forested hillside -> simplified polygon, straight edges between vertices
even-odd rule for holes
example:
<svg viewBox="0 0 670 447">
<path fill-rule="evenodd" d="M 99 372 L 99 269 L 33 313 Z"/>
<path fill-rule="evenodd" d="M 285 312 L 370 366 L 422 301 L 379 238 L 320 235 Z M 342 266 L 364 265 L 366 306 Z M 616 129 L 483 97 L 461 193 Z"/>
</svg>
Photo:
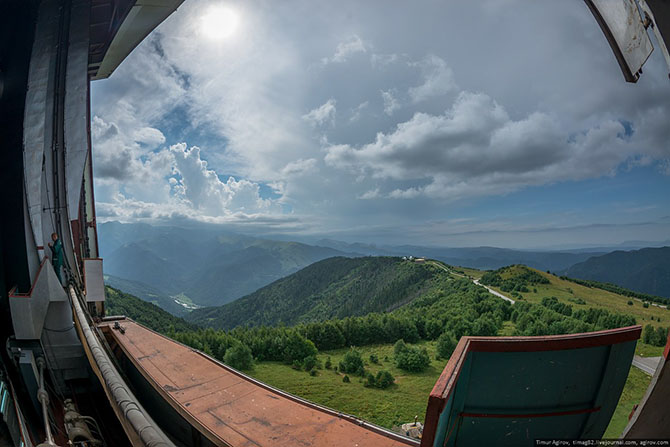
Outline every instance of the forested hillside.
<svg viewBox="0 0 670 447">
<path fill-rule="evenodd" d="M 107 222 L 99 226 L 102 253 L 105 259 L 104 266 L 105 275 L 115 276 L 115 283 L 121 286 L 121 280 L 132 281 L 132 287 L 144 300 L 146 293 L 138 293 L 146 289 L 156 291 L 151 294 L 172 297 L 181 296 L 200 306 L 212 306 L 221 305 L 252 292 L 274 281 L 322 259 L 348 254 L 333 249 L 294 242 L 267 240 L 223 231 L 220 227 L 187 228 L 152 226 L 141 224 L 123 224 L 116 222 Z M 173 297 L 171 303 L 166 300 L 149 299 L 169 311 L 181 314 L 184 309 L 176 308 Z"/>
<path fill-rule="evenodd" d="M 129 317 L 141 324 L 158 332 L 165 333 L 170 333 L 195 330 L 195 326 L 188 323 L 181 318 L 172 315 L 155 305 L 142 300 L 134 296 L 108 286 L 106 286 L 106 298 L 105 307 L 107 316 L 122 315 Z"/>
<path fill-rule="evenodd" d="M 662 297 L 670 298 L 670 246 L 660 248 L 647 248 L 631 251 L 616 251 L 605 255 L 592 257 L 584 262 L 574 265 L 565 271 L 565 275 L 572 278 L 610 283 L 632 290 Z"/>
<path fill-rule="evenodd" d="M 602 308 L 590 307 L 571 293 L 568 298 L 538 295 L 544 292 L 560 292 L 554 282 L 563 282 L 559 278 L 518 266 L 496 272 L 502 285 L 507 284 L 532 300 L 522 299 L 513 305 L 491 294 L 467 278 L 449 274 L 442 270 L 436 273 L 431 266 L 399 261 L 393 258 L 365 258 L 356 263 L 351 259 L 322 261 L 323 275 L 328 271 L 331 279 L 346 290 L 364 290 L 364 284 L 375 281 L 359 281 L 357 287 L 345 280 L 352 271 L 357 271 L 361 278 L 368 278 L 374 271 L 401 270 L 407 279 L 406 290 L 413 272 L 422 292 L 409 302 L 389 312 L 372 312 L 368 314 L 288 326 L 237 327 L 231 330 L 196 329 L 152 305 L 112 289 L 108 289 L 108 313 L 122 313 L 181 342 L 207 353 L 270 384 L 321 404 L 362 417 L 387 427 L 410 420 L 417 414 L 422 420 L 427 396 L 459 339 L 462 335 L 543 335 L 593 331 L 636 324 L 636 317 Z M 327 279 L 315 273 L 284 289 L 298 293 L 304 285 L 306 297 L 318 296 L 314 291 L 329 290 Z M 667 336 L 667 328 L 649 325 L 644 334 L 649 343 Z M 634 392 L 641 397 L 647 385 L 643 384 Z M 630 405 L 620 411 L 624 422 Z M 575 290 L 592 290 L 573 283 Z M 668 310 L 644 308 L 645 311 L 664 312 Z M 610 300 L 613 293 L 601 291 Z"/>
<path fill-rule="evenodd" d="M 318 262 L 273 283 L 253 293 L 221 307 L 197 309 L 186 317 L 191 322 L 220 329 L 230 329 L 237 326 L 252 326 L 285 324 L 290 325 L 302 322 L 320 321 L 333 318 L 342 318 L 392 310 L 427 292 L 432 286 L 431 280 L 442 273 L 432 265 L 415 263 L 394 257 L 376 257 L 354 258 L 335 257 Z"/>
<path fill-rule="evenodd" d="M 189 312 L 187 309 L 176 302 L 173 297 L 166 295 L 157 289 L 144 283 L 126 279 L 110 275 L 104 275 L 104 279 L 105 285 L 109 286 L 117 290 L 121 290 L 144 301 L 154 304 L 164 310 L 175 316 L 182 316 Z"/>
</svg>

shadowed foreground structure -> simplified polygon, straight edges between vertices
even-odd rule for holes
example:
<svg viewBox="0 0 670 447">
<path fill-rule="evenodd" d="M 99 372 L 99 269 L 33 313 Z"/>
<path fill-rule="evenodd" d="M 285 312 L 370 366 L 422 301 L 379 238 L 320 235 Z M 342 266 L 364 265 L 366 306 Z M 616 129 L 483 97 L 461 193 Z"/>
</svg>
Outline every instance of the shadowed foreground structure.
<svg viewBox="0 0 670 447">
<path fill-rule="evenodd" d="M 422 447 L 436 446 L 535 445 L 535 439 L 601 439 L 616 407 L 630 369 L 636 343 L 640 336 L 641 325 L 624 328 L 581 334 L 535 337 L 462 337 L 430 395 L 427 410 Z"/>
</svg>

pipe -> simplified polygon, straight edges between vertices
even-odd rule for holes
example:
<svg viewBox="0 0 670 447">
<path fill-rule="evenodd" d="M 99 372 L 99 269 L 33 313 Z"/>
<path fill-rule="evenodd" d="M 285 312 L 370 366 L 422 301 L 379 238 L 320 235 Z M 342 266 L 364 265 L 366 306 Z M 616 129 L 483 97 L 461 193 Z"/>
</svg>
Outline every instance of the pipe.
<svg viewBox="0 0 670 447">
<path fill-rule="evenodd" d="M 42 412 L 44 420 L 46 441 L 37 447 L 58 447 L 55 443 L 51 431 L 50 422 L 48 416 L 49 397 L 44 386 L 44 376 L 45 362 L 43 357 L 38 357 L 36 361 L 39 368 L 39 387 L 37 393 L 37 397 L 42 407 Z"/>
<path fill-rule="evenodd" d="M 134 446 L 159 447 L 175 447 L 160 428 L 151 418 L 125 383 L 88 323 L 87 317 L 72 286 L 69 286 L 71 304 L 74 310 L 75 321 L 87 355 L 92 366 L 98 376 L 111 404 L 127 434 Z"/>
</svg>

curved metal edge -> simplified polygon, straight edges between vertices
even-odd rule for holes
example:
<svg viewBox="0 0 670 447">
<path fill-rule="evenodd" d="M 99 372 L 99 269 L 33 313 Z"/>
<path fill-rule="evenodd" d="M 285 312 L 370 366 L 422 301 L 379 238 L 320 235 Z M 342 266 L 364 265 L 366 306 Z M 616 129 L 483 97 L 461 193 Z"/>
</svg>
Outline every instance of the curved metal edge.
<svg viewBox="0 0 670 447">
<path fill-rule="evenodd" d="M 70 286 L 69 291 L 71 303 L 73 308 L 76 328 L 91 366 L 103 387 L 111 405 L 133 446 L 160 447 L 176 447 L 154 421 L 143 407 L 122 378 L 116 368 L 89 325 L 86 315 L 72 286 Z"/>
</svg>

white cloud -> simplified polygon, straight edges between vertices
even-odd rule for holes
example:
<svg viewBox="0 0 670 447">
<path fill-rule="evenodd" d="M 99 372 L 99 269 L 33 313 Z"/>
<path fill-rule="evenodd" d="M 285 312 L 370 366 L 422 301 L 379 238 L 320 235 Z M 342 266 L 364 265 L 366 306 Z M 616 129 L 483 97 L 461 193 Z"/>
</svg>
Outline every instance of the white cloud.
<svg viewBox="0 0 670 447">
<path fill-rule="evenodd" d="M 314 173 L 319 169 L 315 166 L 317 165 L 317 160 L 313 158 L 308 159 L 300 159 L 293 162 L 288 163 L 282 170 L 282 175 L 287 178 L 290 177 L 294 177 L 310 173 Z"/>
<path fill-rule="evenodd" d="M 453 71 L 449 68 L 444 60 L 434 55 L 431 55 L 420 62 L 410 64 L 421 69 L 423 78 L 423 84 L 408 89 L 408 93 L 414 103 L 417 103 L 428 99 L 446 94 L 456 88 Z"/>
<path fill-rule="evenodd" d="M 374 142 L 358 147 L 347 145 L 333 145 L 328 148 L 325 160 L 328 165 L 349 171 L 358 175 L 363 172 L 375 179 L 429 181 L 425 186 L 393 189 L 387 196 L 393 198 L 413 198 L 420 195 L 434 198 L 455 199 L 475 195 L 495 195 L 515 190 L 528 185 L 544 184 L 564 180 L 575 180 L 608 175 L 627 158 L 626 142 L 619 137 L 625 129 L 617 121 L 606 121 L 571 138 L 550 115 L 535 112 L 520 120 L 513 120 L 501 106 L 484 94 L 461 93 L 451 109 L 442 115 L 417 113 L 408 121 L 399 124 L 393 132 L 378 134 Z"/>
<path fill-rule="evenodd" d="M 394 113 L 394 111 L 400 108 L 400 105 L 398 101 L 394 96 L 393 90 L 383 91 L 382 89 L 381 93 L 383 102 L 384 113 L 390 116 Z"/>
<path fill-rule="evenodd" d="M 151 127 L 143 127 L 134 131 L 133 137 L 136 142 L 148 147 L 149 148 L 154 148 L 159 145 L 164 144 L 166 140 L 165 137 L 161 131 L 155 128 Z"/>
<path fill-rule="evenodd" d="M 199 220 L 253 219 L 273 225 L 299 215 L 321 231 L 337 228 L 392 226 L 409 214 L 415 219 L 440 218 L 460 211 L 445 200 L 459 197 L 497 195 L 534 185 L 609 175 L 623 168 L 670 170 L 667 73 L 652 59 L 638 85 L 623 84 L 607 45 L 589 13 L 559 2 L 526 8 L 523 28 L 513 9 L 487 14 L 478 2 L 397 4 L 389 14 L 379 15 L 380 2 L 325 3 L 313 8 L 290 1 L 278 8 L 254 1 L 235 3 L 242 25 L 229 40 L 203 40 L 197 30 L 209 0 L 189 0 L 126 59 L 109 80 L 93 82 L 92 91 L 96 197 L 111 214 L 110 204 L 118 203 L 119 216 L 192 216 Z M 198 142 L 198 156 L 182 145 L 183 156 L 165 147 L 181 141 Z M 571 63 L 550 56 L 570 52 Z M 467 22 L 457 18 L 475 16 L 482 20 Z M 483 92 L 458 96 L 460 90 Z M 528 33 L 535 35 L 533 45 L 528 45 Z M 339 43 L 332 36 L 351 36 Z M 364 28 L 365 41 L 355 33 Z M 459 43 L 467 35 L 467 45 Z"/>
<path fill-rule="evenodd" d="M 208 163 L 201 158 L 200 148 L 194 146 L 188 149 L 185 143 L 179 143 L 170 147 L 170 153 L 174 155 L 175 162 L 174 171 L 181 177 L 173 187 L 179 197 L 189 201 L 194 209 L 207 216 L 219 216 L 238 212 L 255 213 L 269 210 L 272 205 L 271 201 L 260 197 L 258 184 L 243 179 L 239 181 L 230 176 L 226 182 L 221 181 L 216 172 L 208 167 Z"/>
<path fill-rule="evenodd" d="M 336 112 L 336 99 L 330 98 L 327 102 L 316 108 L 301 117 L 305 120 L 316 126 L 321 126 L 327 123 L 333 125 L 335 120 Z"/>
<path fill-rule="evenodd" d="M 342 63 L 348 60 L 353 55 L 359 53 L 365 53 L 367 49 L 366 45 L 358 35 L 354 35 L 345 41 L 338 44 L 335 53 L 332 57 L 322 59 L 322 64 L 335 63 Z"/>
<path fill-rule="evenodd" d="M 369 190 L 357 197 L 358 199 L 365 200 L 377 199 L 377 198 L 381 197 L 379 188 L 374 188 L 376 189 Z"/>
<path fill-rule="evenodd" d="M 366 101 L 361 103 L 351 111 L 351 115 L 349 119 L 349 122 L 354 122 L 358 121 L 361 117 L 362 113 L 369 105 L 369 101 Z"/>
</svg>

